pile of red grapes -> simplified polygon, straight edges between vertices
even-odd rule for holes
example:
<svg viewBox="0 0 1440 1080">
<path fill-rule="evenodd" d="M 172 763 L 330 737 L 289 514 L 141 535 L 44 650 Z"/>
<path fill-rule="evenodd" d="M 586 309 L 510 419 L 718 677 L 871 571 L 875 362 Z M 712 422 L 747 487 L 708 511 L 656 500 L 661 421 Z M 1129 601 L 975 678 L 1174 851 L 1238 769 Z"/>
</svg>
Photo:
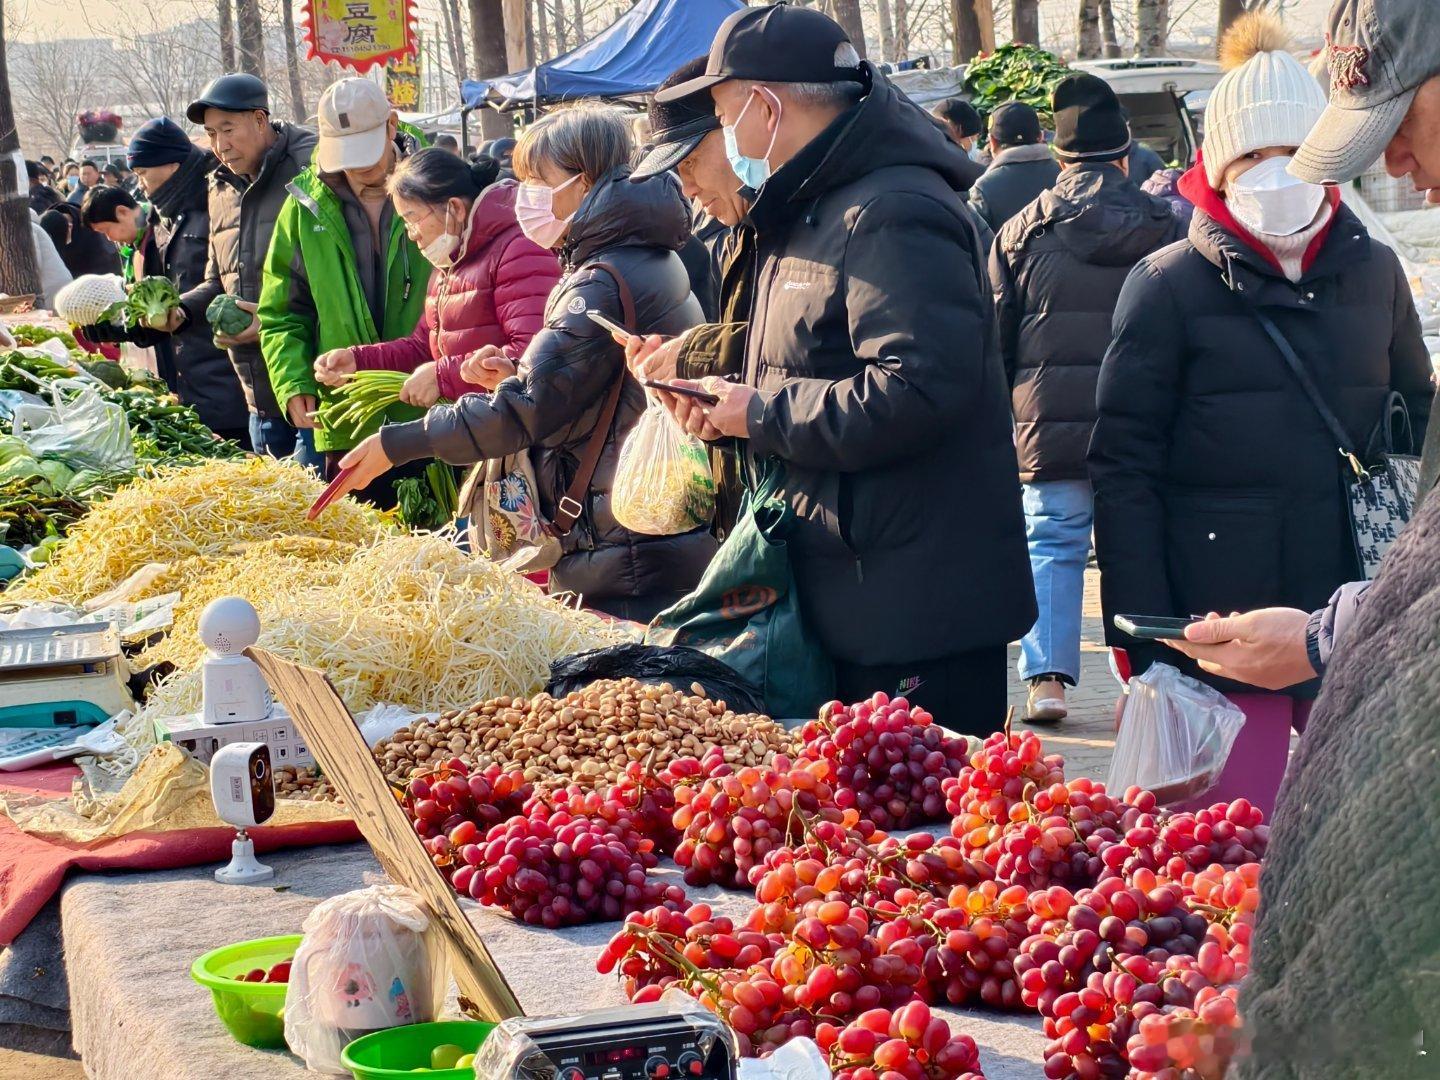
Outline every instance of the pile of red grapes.
<svg viewBox="0 0 1440 1080">
<path fill-rule="evenodd" d="M 946 807 L 942 783 L 957 776 L 965 764 L 968 743 L 945 733 L 923 708 L 911 709 L 906 700 L 879 693 L 851 707 L 835 701 L 823 707 L 818 720 L 808 722 L 801 730 L 800 760 L 832 762 L 837 805 L 844 809 L 853 805 L 860 815 L 881 830 L 907 828 L 922 821 L 940 820 Z"/>
<path fill-rule="evenodd" d="M 637 760 L 612 787 L 536 790 L 517 772 L 471 771 L 458 759 L 411 781 L 403 802 L 434 861 L 458 891 L 542 928 L 625 918 L 598 958 L 599 971 L 617 973 L 632 1002 L 654 1001 L 669 989 L 691 995 L 728 1022 L 743 1054 L 765 1056 L 793 1038 L 814 1037 L 840 1080 L 974 1080 L 983 1076 L 973 1040 L 954 1033 L 932 1005 L 977 1005 L 1040 1013 L 1049 1042 L 1043 1070 L 1053 1080 L 1220 1080 L 1245 1043 L 1236 999 L 1247 970 L 1268 830 L 1259 811 L 1242 799 L 1186 813 L 1167 812 L 1150 792 L 1132 788 L 1119 797 L 1088 778 L 1065 779 L 1063 759 L 1046 753 L 1034 734 L 996 733 L 969 756 L 921 710 L 880 695 L 853 706 L 830 705 L 804 729 L 796 759 L 778 756 L 766 767 L 730 768 L 718 752 L 705 761 L 679 758 L 658 771 Z M 649 872 L 670 853 L 688 883 L 751 891 L 755 903 L 745 913 L 720 913 Z M 893 833 L 917 818 L 950 817 L 937 835 Z"/>
</svg>

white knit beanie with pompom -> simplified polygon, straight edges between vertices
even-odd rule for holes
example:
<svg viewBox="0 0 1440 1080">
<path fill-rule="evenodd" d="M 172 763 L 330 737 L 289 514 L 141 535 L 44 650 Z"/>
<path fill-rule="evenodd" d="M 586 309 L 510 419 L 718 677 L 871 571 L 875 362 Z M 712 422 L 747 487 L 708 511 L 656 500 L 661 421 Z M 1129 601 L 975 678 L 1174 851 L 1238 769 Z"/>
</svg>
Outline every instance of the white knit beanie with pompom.
<svg viewBox="0 0 1440 1080">
<path fill-rule="evenodd" d="M 1226 166 L 1251 151 L 1271 147 L 1300 145 L 1325 109 L 1327 100 L 1324 90 L 1303 64 L 1287 51 L 1288 37 L 1278 19 L 1253 12 L 1242 17 L 1227 31 L 1221 46 L 1221 63 L 1227 70 L 1209 98 L 1205 112 L 1203 153 L 1205 169 L 1210 188 L 1218 191 Z"/>
</svg>

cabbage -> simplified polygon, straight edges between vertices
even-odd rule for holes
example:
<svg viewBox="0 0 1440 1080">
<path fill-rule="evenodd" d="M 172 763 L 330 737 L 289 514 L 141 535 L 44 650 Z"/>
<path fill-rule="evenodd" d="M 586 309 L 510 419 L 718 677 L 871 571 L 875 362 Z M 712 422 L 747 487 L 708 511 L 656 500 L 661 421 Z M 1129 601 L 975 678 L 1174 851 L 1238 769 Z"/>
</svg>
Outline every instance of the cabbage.
<svg viewBox="0 0 1440 1080">
<path fill-rule="evenodd" d="M 65 491 L 72 482 L 76 472 L 63 462 L 56 460 L 44 459 L 38 462 L 39 471 L 57 492 Z"/>
</svg>

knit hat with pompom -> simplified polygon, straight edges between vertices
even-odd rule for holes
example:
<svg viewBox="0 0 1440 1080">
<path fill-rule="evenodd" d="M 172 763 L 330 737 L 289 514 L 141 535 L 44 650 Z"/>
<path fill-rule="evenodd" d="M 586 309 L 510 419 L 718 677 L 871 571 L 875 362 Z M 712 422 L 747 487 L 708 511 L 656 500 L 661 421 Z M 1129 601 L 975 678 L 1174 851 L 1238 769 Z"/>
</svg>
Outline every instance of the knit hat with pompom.
<svg viewBox="0 0 1440 1080">
<path fill-rule="evenodd" d="M 1261 13 L 1248 13 L 1235 22 L 1221 41 L 1221 65 L 1227 70 L 1209 98 L 1205 111 L 1203 153 L 1206 176 L 1211 188 L 1218 191 L 1226 166 L 1251 151 L 1276 146 L 1300 146 L 1328 103 L 1323 89 L 1302 63 L 1288 51 L 1289 38 L 1279 20 Z"/>
</svg>

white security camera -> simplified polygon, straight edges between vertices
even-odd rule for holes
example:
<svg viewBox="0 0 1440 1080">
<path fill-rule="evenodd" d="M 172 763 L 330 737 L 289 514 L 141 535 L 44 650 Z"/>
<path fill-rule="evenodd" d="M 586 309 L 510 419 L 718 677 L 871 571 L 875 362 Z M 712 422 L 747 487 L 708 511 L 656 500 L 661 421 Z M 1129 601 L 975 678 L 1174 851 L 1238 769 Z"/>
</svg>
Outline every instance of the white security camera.
<svg viewBox="0 0 1440 1080">
<path fill-rule="evenodd" d="M 246 828 L 262 824 L 273 815 L 275 808 L 275 792 L 268 745 L 262 742 L 231 743 L 218 749 L 211 760 L 211 794 L 218 816 L 239 830 L 232 844 L 232 860 L 227 866 L 215 872 L 216 880 L 228 884 L 249 884 L 273 878 L 274 870 L 255 861 L 253 842 L 246 833 Z"/>
</svg>

